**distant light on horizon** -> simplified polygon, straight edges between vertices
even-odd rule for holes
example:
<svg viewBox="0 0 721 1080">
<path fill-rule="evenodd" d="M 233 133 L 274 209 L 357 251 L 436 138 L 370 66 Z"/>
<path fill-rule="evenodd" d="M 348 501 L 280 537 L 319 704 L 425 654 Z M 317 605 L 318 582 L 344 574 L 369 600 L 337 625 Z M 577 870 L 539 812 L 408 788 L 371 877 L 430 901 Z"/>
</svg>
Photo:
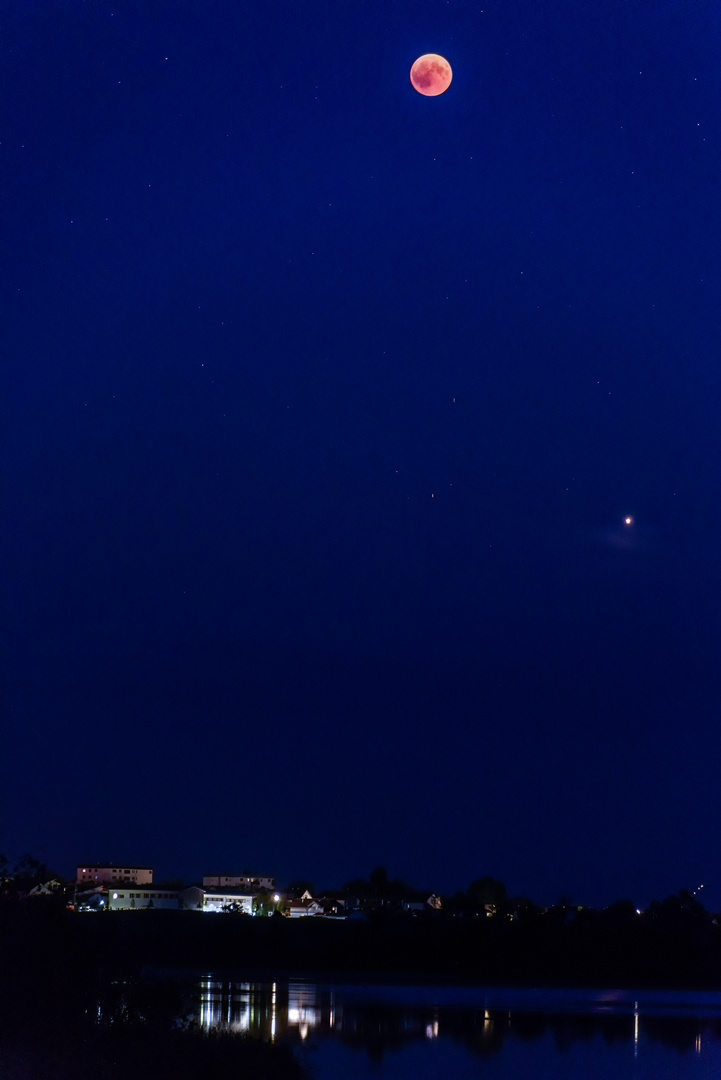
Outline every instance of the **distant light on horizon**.
<svg viewBox="0 0 721 1080">
<path fill-rule="evenodd" d="M 624 519 L 624 525 L 629 526 L 633 524 L 633 517 L 627 515 Z"/>
</svg>

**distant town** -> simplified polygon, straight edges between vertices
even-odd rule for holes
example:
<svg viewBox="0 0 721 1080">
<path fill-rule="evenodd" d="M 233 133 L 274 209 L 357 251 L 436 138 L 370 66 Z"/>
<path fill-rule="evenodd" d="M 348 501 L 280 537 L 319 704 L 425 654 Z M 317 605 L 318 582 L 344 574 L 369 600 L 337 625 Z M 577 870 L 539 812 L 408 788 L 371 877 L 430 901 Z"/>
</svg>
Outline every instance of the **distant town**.
<svg viewBox="0 0 721 1080">
<path fill-rule="evenodd" d="M 390 877 L 385 867 L 376 867 L 367 878 L 356 878 L 337 888 L 316 890 L 310 881 L 297 880 L 280 887 L 274 875 L 244 870 L 240 872 L 208 873 L 195 882 L 157 878 L 154 866 L 100 862 L 78 864 L 73 881 L 48 871 L 47 866 L 30 855 L 23 856 L 14 866 L 0 853 L 0 899 L 22 901 L 49 900 L 74 912 L 85 914 L 144 911 L 181 911 L 262 917 L 279 916 L 291 919 L 363 920 L 376 913 L 403 913 L 422 917 L 470 916 L 522 922 L 549 912 L 568 920 L 593 909 L 574 903 L 570 897 L 561 897 L 555 905 L 542 907 L 527 897 L 509 897 L 504 883 L 488 875 L 472 881 L 466 890 L 450 895 L 416 888 L 402 880 Z M 672 902 L 688 910 L 703 911 L 703 884 L 691 892 L 685 890 L 661 903 L 667 907 Z M 640 916 L 645 913 L 625 898 L 604 909 L 628 916 Z M 716 915 L 709 918 L 718 926 Z"/>
<path fill-rule="evenodd" d="M 390 880 L 383 867 L 373 871 L 368 881 L 358 879 L 329 895 L 316 895 L 310 882 L 294 882 L 281 890 L 274 876 L 249 872 L 207 874 L 197 883 L 186 884 L 180 881 L 156 880 L 154 867 L 140 864 L 84 863 L 77 866 L 75 880 L 68 881 L 56 876 L 46 876 L 44 865 L 27 855 L 12 870 L 0 855 L 0 891 L 4 896 L 23 901 L 51 899 L 78 913 L 128 912 L 146 910 L 174 910 L 259 916 L 281 915 L 290 918 L 312 917 L 339 920 L 365 917 L 368 912 L 380 909 L 397 909 L 415 914 L 437 912 L 443 909 L 443 900 L 434 893 L 423 893 L 397 880 Z M 496 913 L 496 903 L 505 893 L 503 886 L 489 878 L 484 880 L 483 912 Z"/>
</svg>

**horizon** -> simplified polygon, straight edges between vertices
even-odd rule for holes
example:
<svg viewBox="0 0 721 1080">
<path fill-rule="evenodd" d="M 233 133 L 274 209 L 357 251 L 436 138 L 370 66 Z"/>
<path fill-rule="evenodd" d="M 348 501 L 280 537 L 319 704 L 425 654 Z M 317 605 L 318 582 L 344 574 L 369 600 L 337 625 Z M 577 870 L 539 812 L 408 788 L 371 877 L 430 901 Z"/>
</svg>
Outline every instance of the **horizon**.
<svg viewBox="0 0 721 1080">
<path fill-rule="evenodd" d="M 207 869 L 195 874 L 164 872 L 158 872 L 157 865 L 135 861 L 107 862 L 92 860 L 77 862 L 71 874 L 64 872 L 51 861 L 40 860 L 50 873 L 56 872 L 67 882 L 76 880 L 77 867 L 88 866 L 150 869 L 153 873 L 153 885 L 166 881 L 183 881 L 185 886 L 201 884 L 204 877 L 217 876 L 249 876 L 255 878 L 269 877 L 275 879 L 275 889 L 285 891 L 295 882 L 312 883 L 315 896 L 333 895 L 344 890 L 355 881 L 369 882 L 374 871 L 387 870 L 389 885 L 403 883 L 413 892 L 434 894 L 448 899 L 456 895 L 466 893 L 473 882 L 486 878 L 498 882 L 505 888 L 509 902 L 529 900 L 541 909 L 551 908 L 563 902 L 570 902 L 572 907 L 604 909 L 616 903 L 627 902 L 644 911 L 653 903 L 686 893 L 692 896 L 710 913 L 721 911 L 721 904 L 709 900 L 710 894 L 704 882 L 694 886 L 681 885 L 666 892 L 647 892 L 645 901 L 626 892 L 615 896 L 607 895 L 600 901 L 593 902 L 577 895 L 572 891 L 560 891 L 553 897 L 538 897 L 526 891 L 511 888 L 506 881 L 492 874 L 484 873 L 456 887 L 443 888 L 436 885 L 407 879 L 381 864 L 372 867 L 365 877 L 362 873 L 352 873 L 341 881 L 330 881 L 321 876 L 316 880 L 310 875 L 300 873 L 286 877 L 270 872 Z M 7 858 L 8 865 L 18 862 L 19 858 Z"/>
</svg>

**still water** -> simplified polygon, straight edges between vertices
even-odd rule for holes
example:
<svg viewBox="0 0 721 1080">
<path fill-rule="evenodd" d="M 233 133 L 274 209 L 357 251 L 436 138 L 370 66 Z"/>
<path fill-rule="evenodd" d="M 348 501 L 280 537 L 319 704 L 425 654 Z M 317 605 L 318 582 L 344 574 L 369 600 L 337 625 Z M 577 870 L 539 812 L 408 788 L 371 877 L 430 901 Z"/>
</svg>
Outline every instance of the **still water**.
<svg viewBox="0 0 721 1080">
<path fill-rule="evenodd" d="M 512 990 L 459 987 L 347 985 L 292 980 L 269 983 L 234 981 L 208 975 L 199 980 L 193 1021 L 206 1030 L 214 1028 L 292 1042 L 298 1057 L 316 1080 L 365 1080 L 484 1077 L 490 1080 L 658 1080 L 718 1080 L 721 1076 L 721 993 Z"/>
</svg>

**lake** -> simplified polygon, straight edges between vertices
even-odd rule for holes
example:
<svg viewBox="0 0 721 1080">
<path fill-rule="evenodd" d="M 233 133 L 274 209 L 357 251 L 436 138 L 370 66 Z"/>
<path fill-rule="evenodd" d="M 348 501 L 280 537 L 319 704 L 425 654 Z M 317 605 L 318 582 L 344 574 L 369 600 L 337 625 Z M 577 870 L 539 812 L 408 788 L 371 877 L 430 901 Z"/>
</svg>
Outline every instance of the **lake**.
<svg viewBox="0 0 721 1080">
<path fill-rule="evenodd" d="M 207 975 L 198 980 L 194 1010 L 185 1018 L 205 1029 L 213 1028 L 291 1042 L 298 1057 L 316 1080 L 372 1078 L 376 1080 L 441 1077 L 462 1078 L 483 1076 L 495 1080 L 627 1080 L 698 1080 L 721 1076 L 721 993 L 485 989 L 467 987 L 354 984 L 293 980 L 250 982 Z"/>
</svg>

